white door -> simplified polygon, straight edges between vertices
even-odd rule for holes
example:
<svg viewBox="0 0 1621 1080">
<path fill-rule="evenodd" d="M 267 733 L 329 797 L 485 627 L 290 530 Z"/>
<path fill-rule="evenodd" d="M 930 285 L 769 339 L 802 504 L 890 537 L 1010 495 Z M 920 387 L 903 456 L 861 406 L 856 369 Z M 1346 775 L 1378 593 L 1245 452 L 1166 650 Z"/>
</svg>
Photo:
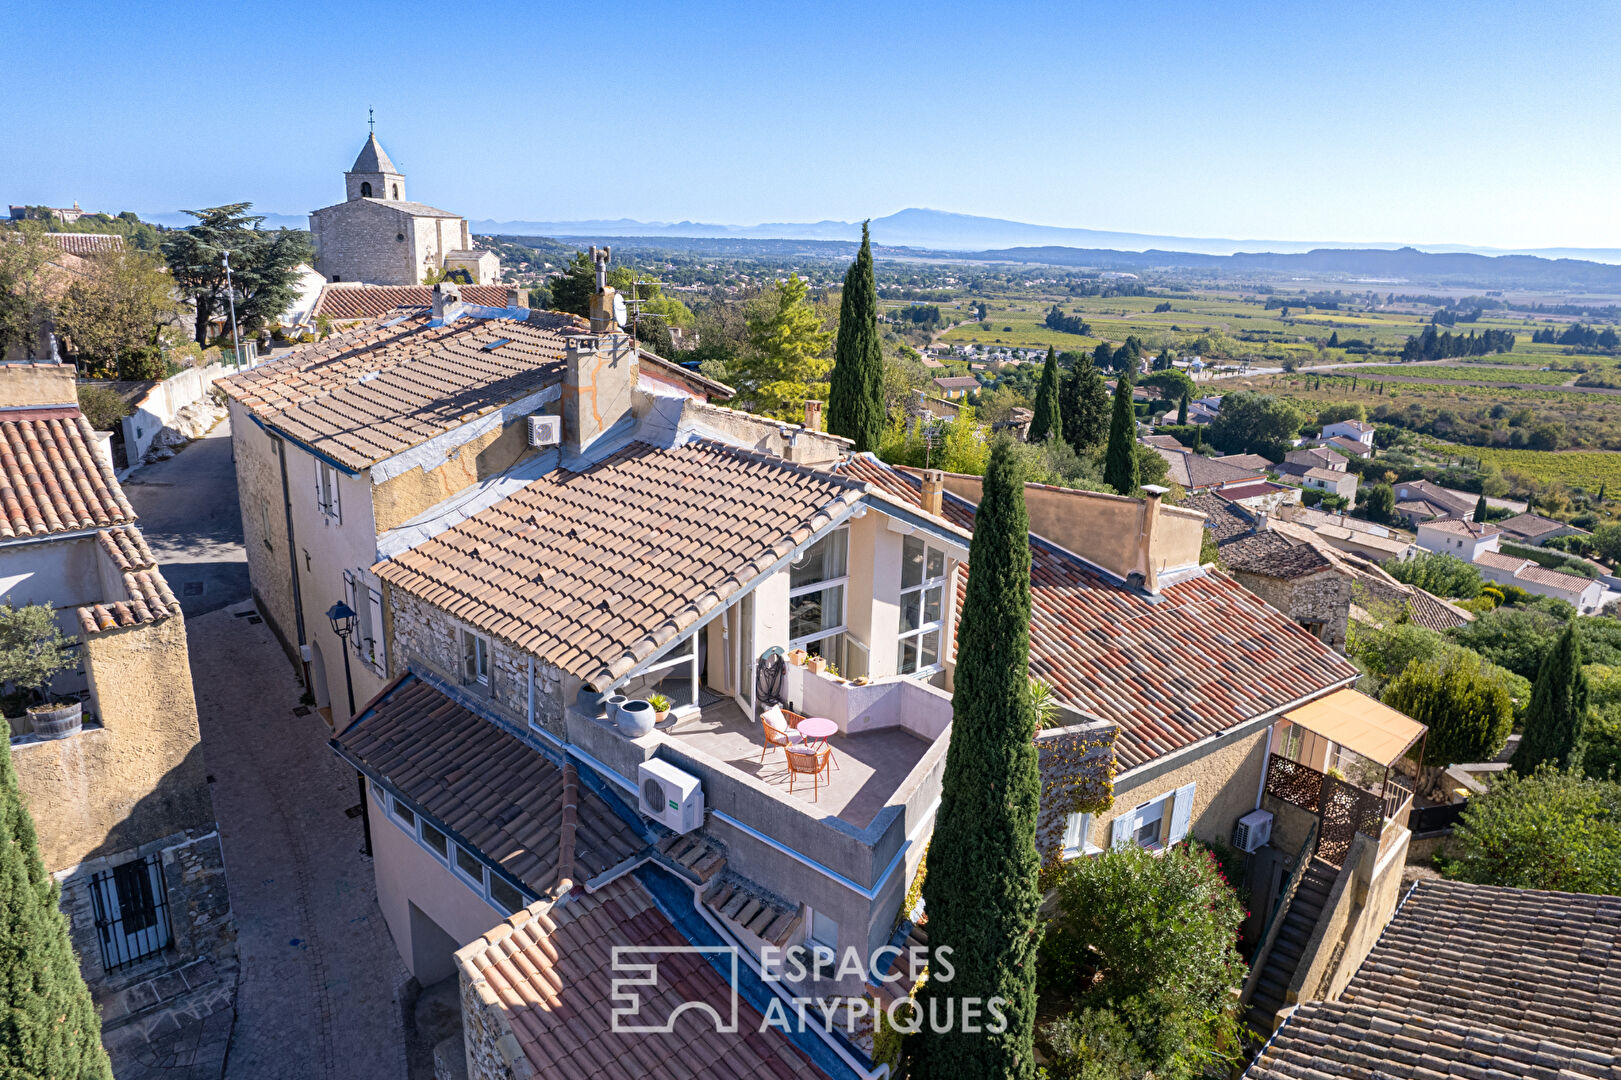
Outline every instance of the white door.
<svg viewBox="0 0 1621 1080">
<path fill-rule="evenodd" d="M 99 931 L 108 968 L 118 967 L 156 953 L 169 944 L 170 931 L 161 872 L 161 860 L 133 860 L 94 880 L 101 917 Z"/>
</svg>

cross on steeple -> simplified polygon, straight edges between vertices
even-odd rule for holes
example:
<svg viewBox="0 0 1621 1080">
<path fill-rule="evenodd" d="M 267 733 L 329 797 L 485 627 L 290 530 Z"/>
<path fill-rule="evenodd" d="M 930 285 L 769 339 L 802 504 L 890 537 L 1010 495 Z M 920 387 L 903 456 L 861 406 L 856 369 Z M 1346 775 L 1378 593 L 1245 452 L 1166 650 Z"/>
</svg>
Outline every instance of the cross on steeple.
<svg viewBox="0 0 1621 1080">
<path fill-rule="evenodd" d="M 374 113 L 372 108 L 368 106 L 368 121 L 369 129 L 373 135 L 375 132 L 375 126 Z"/>
</svg>

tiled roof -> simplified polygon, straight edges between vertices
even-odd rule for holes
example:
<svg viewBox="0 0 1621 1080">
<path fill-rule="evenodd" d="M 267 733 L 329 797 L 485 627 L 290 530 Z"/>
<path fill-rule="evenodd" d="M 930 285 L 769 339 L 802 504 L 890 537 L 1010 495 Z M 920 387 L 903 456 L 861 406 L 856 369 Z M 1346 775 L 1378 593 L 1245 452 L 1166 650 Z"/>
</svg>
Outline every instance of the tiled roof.
<svg viewBox="0 0 1621 1080">
<path fill-rule="evenodd" d="M 1449 514 L 1455 514 L 1471 512 L 1474 505 L 1473 499 L 1467 501 L 1450 491 L 1428 481 L 1420 480 L 1395 484 L 1398 501 L 1424 501 L 1442 509 Z"/>
<path fill-rule="evenodd" d="M 1327 469 L 1319 467 L 1313 467 L 1308 469 L 1304 475 L 1306 478 L 1332 482 L 1336 484 L 1345 481 L 1348 477 L 1354 479 L 1350 473 L 1343 471 Z"/>
<path fill-rule="evenodd" d="M 1362 442 L 1343 436 L 1335 436 L 1327 440 L 1327 445 L 1331 445 L 1341 452 L 1355 455 L 1359 457 L 1366 457 L 1372 453 L 1372 449 Z"/>
<path fill-rule="evenodd" d="M 1420 588 L 1397 581 L 1371 560 L 1352 552 L 1339 551 L 1337 555 L 1341 563 L 1353 576 L 1353 596 L 1364 610 L 1369 601 L 1405 609 L 1411 621 L 1432 630 L 1443 631 L 1474 621 L 1474 614 Z M 1372 621 L 1371 616 L 1362 621 Z"/>
<path fill-rule="evenodd" d="M 1534 513 L 1526 512 L 1504 519 L 1496 523 L 1501 530 L 1516 536 L 1528 539 L 1534 539 L 1570 527 L 1565 523 Z"/>
<path fill-rule="evenodd" d="M 369 173 L 384 172 L 398 174 L 398 170 L 372 132 L 368 137 L 349 172 L 356 173 Z"/>
<path fill-rule="evenodd" d="M 1234 501 L 1271 495 L 1288 489 L 1281 485 L 1262 480 L 1235 484 L 1215 489 L 1210 493 L 1224 500 Z"/>
<path fill-rule="evenodd" d="M 13 539 L 129 523 L 137 516 L 117 483 L 111 464 L 98 449 L 94 432 L 76 408 L 35 410 L 33 415 L 13 412 L 10 419 L 0 419 L 0 503 L 5 511 L 0 520 L 0 538 Z"/>
<path fill-rule="evenodd" d="M 1312 544 L 1296 544 L 1276 531 L 1266 531 L 1231 541 L 1221 547 L 1221 561 L 1235 572 L 1250 573 L 1266 577 L 1288 580 L 1335 568 L 1335 563 Z"/>
<path fill-rule="evenodd" d="M 115 252 L 124 251 L 124 237 L 116 234 L 72 233 L 47 233 L 47 238 L 54 243 L 59 250 L 77 256 L 90 256 L 106 252 Z"/>
<path fill-rule="evenodd" d="M 122 579 L 125 596 L 78 608 L 80 629 L 87 636 L 114 629 L 154 622 L 182 614 L 180 603 L 163 578 L 153 555 L 137 527 L 126 525 L 100 530 L 97 535 L 98 546 Z"/>
<path fill-rule="evenodd" d="M 943 389 L 962 389 L 975 390 L 979 388 L 980 384 L 978 380 L 971 376 L 955 376 L 953 377 L 937 377 L 933 379 L 934 384 Z"/>
<path fill-rule="evenodd" d="M 1193 453 L 1180 453 L 1156 448 L 1169 465 L 1168 476 L 1170 480 L 1190 490 L 1260 479 L 1263 475 L 1256 470 L 1220 461 Z"/>
<path fill-rule="evenodd" d="M 1168 450 L 1179 453 L 1188 452 L 1188 448 L 1173 436 L 1165 435 L 1149 435 L 1140 437 L 1138 441 L 1143 444 L 1158 449 Z"/>
<path fill-rule="evenodd" d="M 684 1010 L 668 1032 L 614 1030 L 610 1017 L 632 1003 L 614 993 L 627 972 L 612 966 L 616 948 L 691 947 L 688 941 L 652 901 L 650 894 L 634 877 L 621 877 L 594 893 L 573 892 L 564 903 L 531 905 L 458 953 L 463 979 L 491 992 L 535 1076 L 606 1079 L 686 1080 L 699 1077 L 775 1080 L 825 1077 L 809 1059 L 745 1000 L 738 998 L 737 1031 L 720 1033 L 715 1017 L 694 1009 Z M 670 1017 L 674 1002 L 706 1002 L 729 1023 L 735 992 L 701 954 L 631 952 L 637 963 L 656 962 L 657 985 L 628 991 L 644 1010 L 626 1018 L 621 1027 L 658 1028 Z"/>
<path fill-rule="evenodd" d="M 633 829 L 600 797 L 584 786 L 578 788 L 572 866 L 560 867 L 566 803 L 564 769 L 543 754 L 448 697 L 417 676 L 407 673 L 373 702 L 350 727 L 332 741 L 348 758 L 382 777 L 392 787 L 543 897 L 563 878 L 589 880 L 643 847 Z"/>
<path fill-rule="evenodd" d="M 1428 530 L 1473 538 L 1485 538 L 1502 533 L 1502 529 L 1495 525 L 1484 523 L 1477 523 L 1471 520 L 1448 519 L 1440 521 L 1422 523 L 1417 527 L 1421 530 Z"/>
<path fill-rule="evenodd" d="M 380 317 L 398 308 L 431 306 L 433 287 L 424 285 L 402 286 L 333 284 L 324 285 L 310 318 L 324 316 L 335 321 L 347 321 Z M 506 306 L 507 287 L 503 285 L 464 285 L 459 292 L 465 304 L 497 308 Z"/>
<path fill-rule="evenodd" d="M 1214 537 L 1218 545 L 1239 536 L 1249 533 L 1257 523 L 1246 512 L 1217 493 L 1191 495 L 1183 500 L 1182 505 L 1205 514 L 1211 526 Z"/>
<path fill-rule="evenodd" d="M 1212 572 L 1167 586 L 1153 601 L 1118 584 L 1076 556 L 1039 540 L 1032 543 L 1031 673 L 1051 682 L 1061 700 L 1121 727 L 1115 751 L 1122 770 L 1134 768 L 1235 725 L 1343 684 L 1357 675 L 1352 664 L 1229 578 Z M 919 499 L 918 479 L 860 454 L 841 465 L 841 471 L 916 504 Z M 948 493 L 944 505 L 948 521 L 972 529 L 973 509 Z M 967 575 L 959 575 L 959 604 Z"/>
<path fill-rule="evenodd" d="M 1595 583 L 1595 579 L 1545 568 L 1528 559 L 1487 551 L 1476 554 L 1475 563 L 1512 574 L 1517 580 L 1530 581 L 1577 597 Z"/>
<path fill-rule="evenodd" d="M 1264 471 L 1273 467 L 1274 463 L 1263 455 L 1252 453 L 1243 453 L 1217 456 L 1214 460 L 1244 468 Z"/>
<path fill-rule="evenodd" d="M 1304 448 L 1290 452 L 1286 457 L 1292 463 L 1325 466 L 1337 466 L 1339 470 L 1343 470 L 1347 464 L 1347 459 L 1336 451 L 1318 446 Z"/>
<path fill-rule="evenodd" d="M 368 322 L 315 344 L 300 347 L 285 357 L 219 380 L 216 384 L 267 424 L 357 471 L 560 380 L 567 332 L 581 329 L 583 323 L 568 314 L 531 311 L 526 318 L 480 318 L 465 316 L 435 328 L 427 312 L 415 312 L 396 321 Z"/>
<path fill-rule="evenodd" d="M 1374 426 L 1366 422 L 1357 420 L 1345 420 L 1329 426 L 1343 426 L 1359 432 L 1365 432 L 1374 430 Z"/>
<path fill-rule="evenodd" d="M 437 537 L 375 567 L 382 579 L 598 688 L 625 673 L 786 555 L 860 497 L 863 486 L 824 472 L 703 440 L 669 449 L 637 442 L 580 472 L 557 469 Z"/>
<path fill-rule="evenodd" d="M 1337 1003 L 1311 1002 L 1294 1011 L 1245 1075 L 1252 1080 L 1338 1077 L 1350 1080 L 1430 1080 L 1442 1077 L 1509 1077 L 1542 1080 L 1621 1078 L 1621 898 L 1500 888 L 1426 879 L 1415 886 Z"/>
<path fill-rule="evenodd" d="M 388 200 L 368 197 L 365 201 L 387 207 L 415 217 L 428 217 L 454 219 L 459 219 L 461 215 L 418 202 L 402 200 Z"/>
</svg>

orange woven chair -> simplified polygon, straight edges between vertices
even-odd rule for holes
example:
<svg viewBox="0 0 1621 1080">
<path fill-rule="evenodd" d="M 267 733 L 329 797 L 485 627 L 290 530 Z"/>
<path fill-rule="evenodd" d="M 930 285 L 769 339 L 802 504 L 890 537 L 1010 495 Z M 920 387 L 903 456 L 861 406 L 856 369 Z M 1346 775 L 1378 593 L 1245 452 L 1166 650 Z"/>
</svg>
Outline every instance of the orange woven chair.
<svg viewBox="0 0 1621 1080">
<path fill-rule="evenodd" d="M 819 783 L 821 775 L 829 772 L 831 757 L 831 749 L 824 744 L 819 750 L 806 747 L 793 746 L 785 749 L 790 775 L 790 793 L 793 791 L 795 775 L 806 774 L 813 776 L 813 801 L 819 800 Z"/>
<path fill-rule="evenodd" d="M 796 729 L 803 716 L 784 709 L 778 709 L 788 726 L 784 728 L 780 728 L 768 722 L 766 714 L 762 714 L 761 723 L 764 742 L 760 759 L 762 763 L 770 749 L 780 746 L 785 748 L 799 744 L 801 737 Z M 768 715 L 772 710 L 767 710 Z"/>
</svg>

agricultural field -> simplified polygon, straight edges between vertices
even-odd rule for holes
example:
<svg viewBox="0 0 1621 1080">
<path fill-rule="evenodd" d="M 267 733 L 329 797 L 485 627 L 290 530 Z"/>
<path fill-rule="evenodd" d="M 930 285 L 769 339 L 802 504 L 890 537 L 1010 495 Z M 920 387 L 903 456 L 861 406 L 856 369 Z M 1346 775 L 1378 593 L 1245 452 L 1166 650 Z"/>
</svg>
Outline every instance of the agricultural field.
<svg viewBox="0 0 1621 1080">
<path fill-rule="evenodd" d="M 1393 365 L 1377 364 L 1365 365 L 1356 369 L 1365 378 L 1377 378 L 1381 376 L 1399 376 L 1415 378 L 1465 380 L 1558 386 L 1571 384 L 1580 374 L 1573 371 L 1544 371 L 1532 365 L 1480 364 L 1462 366 L 1411 363 Z"/>
<path fill-rule="evenodd" d="M 1486 465 L 1496 466 L 1506 474 L 1517 473 L 1543 483 L 1558 483 L 1570 488 L 1595 492 L 1601 485 L 1610 493 L 1621 489 L 1621 453 L 1597 451 L 1539 451 L 1468 447 L 1460 450 L 1470 457 L 1477 457 Z"/>
</svg>

